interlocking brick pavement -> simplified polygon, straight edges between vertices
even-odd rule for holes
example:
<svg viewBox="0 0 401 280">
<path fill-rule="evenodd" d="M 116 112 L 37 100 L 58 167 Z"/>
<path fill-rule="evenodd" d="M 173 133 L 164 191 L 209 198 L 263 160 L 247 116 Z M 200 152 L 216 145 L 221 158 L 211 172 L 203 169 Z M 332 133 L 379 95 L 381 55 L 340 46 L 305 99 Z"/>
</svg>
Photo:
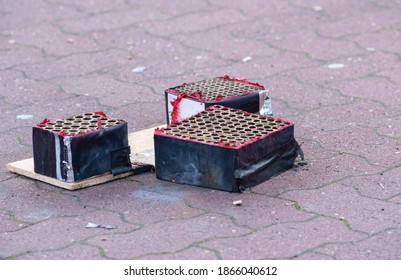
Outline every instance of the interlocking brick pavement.
<svg viewBox="0 0 401 280">
<path fill-rule="evenodd" d="M 13 1 L 0 0 L 0 200 L 0 259 L 401 259 L 401 47 L 401 0 L 346 1 L 308 0 L 265 1 L 258 0 L 236 1 L 188 1 L 96 0 L 92 1 L 64 0 Z M 130 132 L 165 123 L 164 89 L 186 82 L 219 76 L 225 74 L 248 78 L 270 87 L 275 115 L 295 122 L 296 136 L 304 151 L 309 165 L 296 167 L 241 194 L 229 193 L 159 181 L 151 172 L 72 192 L 9 173 L 5 168 L 6 163 L 32 157 L 31 126 L 46 117 L 55 119 L 90 111 L 100 111 L 127 120 Z M 118 227 L 114 229 L 86 228 L 87 222 Z M 136 74 L 132 70 L 143 65 L 145 71 Z M 232 202 L 239 199 L 243 200 L 242 206 L 234 206 Z M 248 55 L 252 58 L 248 63 L 241 60 Z"/>
</svg>

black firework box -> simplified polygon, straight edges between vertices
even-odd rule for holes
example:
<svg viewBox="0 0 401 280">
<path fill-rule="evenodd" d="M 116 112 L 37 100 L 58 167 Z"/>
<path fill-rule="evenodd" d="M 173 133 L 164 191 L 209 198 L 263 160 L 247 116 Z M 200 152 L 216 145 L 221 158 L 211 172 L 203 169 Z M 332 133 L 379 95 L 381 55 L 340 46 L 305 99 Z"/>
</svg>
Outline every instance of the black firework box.
<svg viewBox="0 0 401 280">
<path fill-rule="evenodd" d="M 165 91 L 166 106 L 167 120 L 167 124 L 178 122 L 210 107 L 216 105 L 239 109 L 249 112 L 264 115 L 272 115 L 272 109 L 269 91 L 263 86 L 259 84 L 243 78 L 231 78 L 227 75 L 190 83 L 183 83 L 182 85 L 170 88 Z"/>
<path fill-rule="evenodd" d="M 170 125 L 165 128 L 155 130 L 154 138 L 156 177 L 162 180 L 232 192 L 239 192 L 256 185 L 292 167 L 298 155 L 304 156 L 294 136 L 294 127 L 293 123 L 280 119 L 251 113 L 236 109 L 216 105 L 210 107 L 203 111 L 179 122 Z"/>
<path fill-rule="evenodd" d="M 52 121 L 46 118 L 40 123 L 34 126 L 32 135 L 33 147 L 34 169 L 36 173 L 52 177 L 67 182 L 76 182 L 90 177 L 108 172 L 117 175 L 132 170 L 130 159 L 130 148 L 128 142 L 128 133 L 127 122 L 120 120 L 107 117 L 103 112 L 96 112 L 92 113 L 86 113 L 69 118 Z"/>
</svg>

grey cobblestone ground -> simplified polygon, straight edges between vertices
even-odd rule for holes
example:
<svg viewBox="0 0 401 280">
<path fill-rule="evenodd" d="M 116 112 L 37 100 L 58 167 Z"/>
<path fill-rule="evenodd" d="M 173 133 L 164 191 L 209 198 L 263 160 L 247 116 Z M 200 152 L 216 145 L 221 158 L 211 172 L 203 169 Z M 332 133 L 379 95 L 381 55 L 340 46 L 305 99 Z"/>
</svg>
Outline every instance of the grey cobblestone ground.
<svg viewBox="0 0 401 280">
<path fill-rule="evenodd" d="M 63 0 L 13 1 L 0 0 L 0 165 L 0 259 L 351 259 L 401 259 L 401 1 L 296 0 L 278 1 L 132 1 L 128 0 L 96 1 Z M 146 128 L 165 122 L 163 89 L 186 82 L 224 74 L 248 78 L 270 87 L 275 114 L 295 123 L 297 140 L 301 143 L 309 165 L 293 169 L 242 194 L 233 194 L 159 181 L 151 174 L 144 174 L 82 190 L 71 192 L 9 173 L 5 168 L 6 163 L 32 157 L 31 126 L 46 117 L 54 119 L 89 111 L 101 111 L 128 120 L 130 132 Z M 117 226 L 115 230 L 84 228 L 88 222 Z M 132 68 L 146 66 L 143 73 L 133 73 Z M 244 200 L 241 208 L 231 204 L 236 199 Z M 252 56 L 252 61 L 242 62 L 245 56 Z"/>
</svg>

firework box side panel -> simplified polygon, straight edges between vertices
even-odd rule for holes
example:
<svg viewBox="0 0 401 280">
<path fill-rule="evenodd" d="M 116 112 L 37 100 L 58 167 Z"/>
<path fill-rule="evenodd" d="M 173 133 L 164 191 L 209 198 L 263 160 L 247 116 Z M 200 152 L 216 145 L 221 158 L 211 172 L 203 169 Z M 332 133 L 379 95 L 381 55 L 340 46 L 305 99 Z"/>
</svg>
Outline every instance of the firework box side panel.
<svg viewBox="0 0 401 280">
<path fill-rule="evenodd" d="M 154 137 L 156 177 L 161 180 L 170 181 L 178 183 L 204 187 L 220 190 L 234 192 L 239 192 L 234 174 L 237 165 L 237 150 L 216 146 L 206 145 L 201 143 L 193 142 L 167 136 L 155 134 Z"/>
<path fill-rule="evenodd" d="M 67 182 L 74 182 L 107 172 L 111 172 L 115 175 L 132 170 L 129 158 L 128 133 L 127 123 L 123 122 L 114 126 L 94 131 L 83 135 L 73 136 L 64 136 L 36 127 L 33 128 L 33 140 L 34 170 L 36 173 L 52 177 Z"/>
<path fill-rule="evenodd" d="M 32 134 L 33 152 L 34 166 L 34 170 L 36 173 L 55 178 L 57 177 L 57 173 L 56 166 L 57 166 L 56 159 L 61 154 L 56 155 L 56 145 L 55 141 L 56 137 L 50 132 L 33 126 Z"/>
</svg>

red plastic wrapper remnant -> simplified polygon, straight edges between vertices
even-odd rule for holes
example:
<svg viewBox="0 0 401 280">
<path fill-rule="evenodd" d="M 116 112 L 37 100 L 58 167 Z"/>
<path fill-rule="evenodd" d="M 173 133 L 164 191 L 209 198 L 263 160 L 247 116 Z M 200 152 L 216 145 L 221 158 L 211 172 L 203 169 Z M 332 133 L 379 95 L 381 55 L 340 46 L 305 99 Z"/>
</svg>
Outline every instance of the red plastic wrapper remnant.
<svg viewBox="0 0 401 280">
<path fill-rule="evenodd" d="M 103 117 L 107 117 L 105 113 L 101 111 L 97 112 L 95 112 L 93 113 L 99 115 Z"/>
<path fill-rule="evenodd" d="M 40 128 L 42 124 L 43 125 L 44 125 L 48 123 L 49 122 L 51 122 L 51 120 L 47 118 L 44 118 L 41 122 L 36 125 L 36 127 Z"/>
<path fill-rule="evenodd" d="M 229 75 L 226 74 L 221 78 L 231 80 L 252 85 L 260 87 L 264 90 L 265 88 L 264 86 L 259 84 L 259 83 L 252 82 L 244 78 L 230 78 Z"/>
<path fill-rule="evenodd" d="M 180 104 L 182 100 L 183 97 L 187 95 L 183 93 L 183 94 L 178 95 L 177 98 L 170 102 L 173 107 L 173 108 L 171 115 L 171 119 L 172 117 L 171 123 L 177 123 L 179 120 L 179 110 Z"/>
</svg>

